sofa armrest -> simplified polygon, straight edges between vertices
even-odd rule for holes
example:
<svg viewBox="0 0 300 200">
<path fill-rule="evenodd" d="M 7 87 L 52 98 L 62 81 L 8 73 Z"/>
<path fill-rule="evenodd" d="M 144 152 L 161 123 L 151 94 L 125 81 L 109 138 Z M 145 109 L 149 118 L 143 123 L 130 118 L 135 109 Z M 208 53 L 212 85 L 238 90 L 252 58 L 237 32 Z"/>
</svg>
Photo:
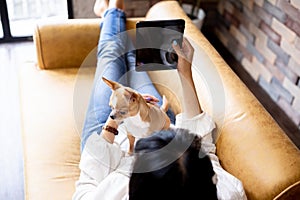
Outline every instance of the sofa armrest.
<svg viewBox="0 0 300 200">
<path fill-rule="evenodd" d="M 37 52 L 38 67 L 41 69 L 66 68 L 76 68 L 80 67 L 87 56 L 91 59 L 84 64 L 91 66 L 96 66 L 96 56 L 98 40 L 99 38 L 101 18 L 96 18 L 94 19 L 70 19 L 62 21 L 49 22 L 44 22 L 37 24 L 34 34 L 34 40 Z M 142 18 L 127 18 L 127 29 L 134 29 L 137 21 L 144 19 Z"/>
</svg>

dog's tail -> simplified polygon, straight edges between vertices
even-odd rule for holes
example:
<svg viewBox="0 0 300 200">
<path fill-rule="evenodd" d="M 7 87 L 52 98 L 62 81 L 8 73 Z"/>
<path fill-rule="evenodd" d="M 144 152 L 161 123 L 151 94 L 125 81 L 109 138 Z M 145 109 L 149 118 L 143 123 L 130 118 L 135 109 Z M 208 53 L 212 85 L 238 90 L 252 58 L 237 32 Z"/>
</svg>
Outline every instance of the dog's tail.
<svg viewBox="0 0 300 200">
<path fill-rule="evenodd" d="M 164 94 L 163 96 L 163 101 L 161 107 L 160 106 L 161 110 L 163 110 L 164 112 L 168 112 L 167 111 L 169 107 L 169 103 L 166 97 L 165 96 Z"/>
</svg>

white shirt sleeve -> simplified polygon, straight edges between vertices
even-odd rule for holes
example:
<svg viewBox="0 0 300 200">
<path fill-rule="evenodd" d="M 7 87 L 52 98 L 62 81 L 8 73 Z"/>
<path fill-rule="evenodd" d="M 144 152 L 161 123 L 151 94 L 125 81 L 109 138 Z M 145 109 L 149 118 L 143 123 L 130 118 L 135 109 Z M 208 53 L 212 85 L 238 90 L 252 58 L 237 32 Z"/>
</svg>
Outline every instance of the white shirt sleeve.
<svg viewBox="0 0 300 200">
<path fill-rule="evenodd" d="M 216 154 L 216 148 L 214 142 L 213 144 L 212 131 L 216 128 L 215 124 L 213 120 L 207 113 L 204 112 L 194 117 L 189 119 L 184 118 L 184 115 L 180 114 L 176 116 L 176 128 L 184 128 L 188 129 L 192 133 L 202 137 L 201 148 L 201 152 L 209 156 L 212 162 L 213 169 L 217 177 L 217 185 L 216 183 L 217 191 L 217 195 L 218 199 L 223 200 L 232 200 L 230 199 L 246 200 L 247 198 L 241 181 L 236 178 L 223 169 Z M 199 154 L 200 158 L 204 155 Z"/>
<path fill-rule="evenodd" d="M 121 158 L 125 155 L 117 144 L 111 144 L 102 137 L 95 133 L 93 133 L 88 139 L 84 149 L 82 153 L 80 162 L 79 167 L 81 171 L 79 179 L 76 183 L 76 190 L 73 196 L 73 200 L 82 199 L 80 200 L 87 199 L 92 199 L 96 196 L 97 188 L 102 181 L 119 166 Z"/>
</svg>

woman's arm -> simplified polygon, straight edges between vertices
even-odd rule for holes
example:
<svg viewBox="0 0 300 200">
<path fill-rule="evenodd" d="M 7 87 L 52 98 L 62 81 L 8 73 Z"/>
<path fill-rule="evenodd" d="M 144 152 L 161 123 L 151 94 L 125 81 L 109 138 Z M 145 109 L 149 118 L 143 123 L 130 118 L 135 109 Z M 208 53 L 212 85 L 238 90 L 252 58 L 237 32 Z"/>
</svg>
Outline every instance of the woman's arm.
<svg viewBox="0 0 300 200">
<path fill-rule="evenodd" d="M 191 64 L 193 57 L 194 49 L 185 37 L 183 41 L 182 49 L 180 49 L 179 45 L 173 42 L 173 47 L 178 55 L 179 56 L 178 63 L 178 72 L 181 80 L 183 92 L 183 107 L 184 111 L 183 113 L 186 120 L 181 121 L 179 127 L 188 129 L 195 133 L 202 138 L 202 142 L 201 147 L 202 151 L 208 153 L 209 156 L 212 162 L 213 167 L 218 179 L 217 184 L 217 194 L 219 199 L 241 199 L 246 200 L 247 198 L 241 181 L 227 172 L 223 169 L 215 152 L 215 146 L 213 142 L 211 133 L 215 126 L 214 122 L 210 116 L 206 115 L 199 116 L 190 121 L 190 119 L 203 112 L 200 105 L 197 95 L 194 83 L 192 76 Z"/>
<path fill-rule="evenodd" d="M 183 113 L 184 117 L 189 118 L 191 118 L 197 115 L 202 113 L 202 109 L 198 99 L 192 75 L 192 70 L 191 65 L 193 58 L 194 53 L 194 49 L 190 43 L 186 38 L 183 38 L 182 47 L 181 49 L 180 47 L 174 39 L 173 43 L 173 47 L 176 52 L 178 56 L 178 66 L 177 68 L 181 82 L 183 95 Z"/>
</svg>

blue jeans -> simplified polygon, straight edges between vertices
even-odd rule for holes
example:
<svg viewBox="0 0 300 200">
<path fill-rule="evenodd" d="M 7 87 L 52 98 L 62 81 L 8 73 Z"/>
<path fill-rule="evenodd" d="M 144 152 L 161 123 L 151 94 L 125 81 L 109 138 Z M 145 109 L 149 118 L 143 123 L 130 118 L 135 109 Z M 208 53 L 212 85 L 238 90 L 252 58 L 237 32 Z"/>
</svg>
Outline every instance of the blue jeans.
<svg viewBox="0 0 300 200">
<path fill-rule="evenodd" d="M 100 25 L 101 32 L 100 33 L 100 37 L 98 45 L 97 62 L 97 67 L 92 90 L 83 128 L 81 143 L 81 151 L 82 151 L 89 136 L 95 133 L 100 134 L 102 127 L 105 123 L 111 111 L 109 104 L 109 99 L 111 94 L 111 90 L 102 80 L 102 75 L 108 79 L 119 82 L 124 85 L 128 86 L 144 94 L 151 94 L 159 99 L 159 106 L 162 102 L 162 98 L 154 86 L 146 72 L 135 72 L 135 51 L 131 42 L 126 32 L 126 18 L 125 13 L 121 10 L 114 8 L 106 11 L 104 15 L 104 18 Z M 175 123 L 175 117 L 172 111 L 170 109 L 167 113 L 170 118 L 172 123 Z"/>
</svg>

